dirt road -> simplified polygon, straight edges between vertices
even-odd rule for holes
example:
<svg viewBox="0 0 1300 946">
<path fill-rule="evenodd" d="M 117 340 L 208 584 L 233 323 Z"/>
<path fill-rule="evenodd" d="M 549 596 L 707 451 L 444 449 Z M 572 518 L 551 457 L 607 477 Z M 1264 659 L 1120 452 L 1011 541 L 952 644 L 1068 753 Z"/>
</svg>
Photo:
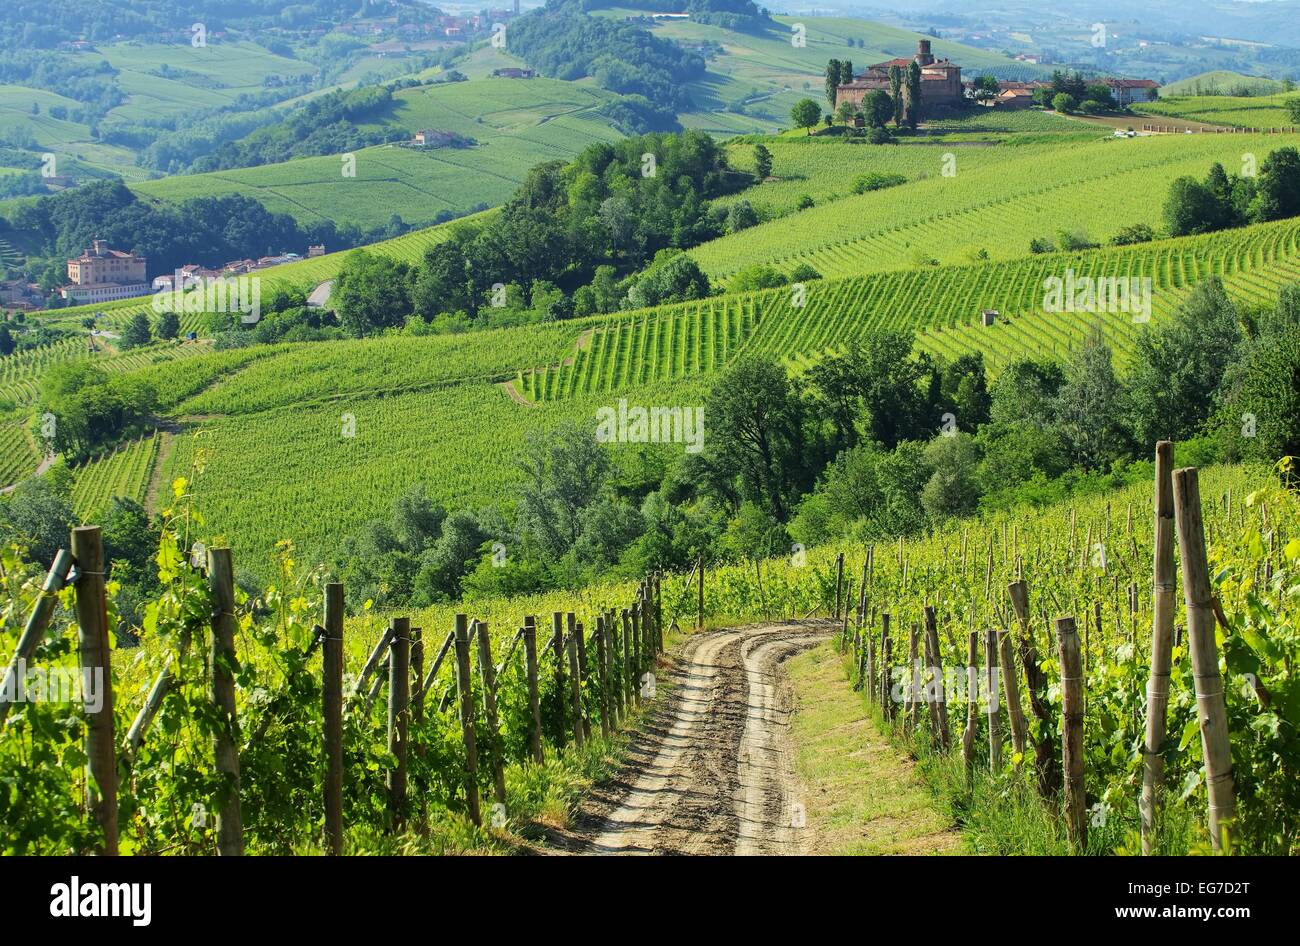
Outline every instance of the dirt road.
<svg viewBox="0 0 1300 946">
<path fill-rule="evenodd" d="M 800 854 L 803 809 L 797 790 L 789 741 L 790 687 L 781 670 L 783 660 L 833 635 L 834 624 L 819 621 L 721 630 L 693 636 L 657 685 L 668 689 L 661 704 L 631 747 L 630 760 L 618 778 L 598 789 L 581 807 L 562 846 L 577 854 Z"/>
</svg>

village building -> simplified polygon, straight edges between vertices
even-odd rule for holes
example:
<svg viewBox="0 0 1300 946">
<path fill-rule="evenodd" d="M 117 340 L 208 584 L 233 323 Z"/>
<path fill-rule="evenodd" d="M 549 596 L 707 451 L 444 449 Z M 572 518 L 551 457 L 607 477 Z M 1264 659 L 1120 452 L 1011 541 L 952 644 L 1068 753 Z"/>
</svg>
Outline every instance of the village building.
<svg viewBox="0 0 1300 946">
<path fill-rule="evenodd" d="M 1159 82 L 1149 79 L 1126 79 L 1108 78 L 1103 81 L 1110 87 L 1115 103 L 1121 107 L 1126 107 L 1136 102 L 1154 101 L 1158 95 Z"/>
<path fill-rule="evenodd" d="M 527 79 L 535 78 L 536 72 L 532 69 L 513 67 L 507 67 L 494 69 L 491 74 L 493 77 Z"/>
<path fill-rule="evenodd" d="M 67 261 L 67 272 L 70 283 L 59 291 L 63 299 L 79 304 L 114 301 L 149 294 L 151 290 L 146 279 L 146 258 L 135 254 L 108 248 L 105 241 L 95 239 L 90 248 L 79 257 Z"/>
<path fill-rule="evenodd" d="M 879 90 L 890 92 L 889 70 L 895 65 L 903 72 L 905 81 L 908 68 L 913 61 L 921 67 L 921 108 L 931 110 L 961 107 L 964 98 L 961 67 L 946 59 L 936 60 L 932 54 L 930 39 L 918 40 L 918 51 L 912 59 L 899 58 L 871 65 L 851 82 L 837 86 L 836 107 L 847 101 L 858 107 L 869 93 Z"/>
</svg>

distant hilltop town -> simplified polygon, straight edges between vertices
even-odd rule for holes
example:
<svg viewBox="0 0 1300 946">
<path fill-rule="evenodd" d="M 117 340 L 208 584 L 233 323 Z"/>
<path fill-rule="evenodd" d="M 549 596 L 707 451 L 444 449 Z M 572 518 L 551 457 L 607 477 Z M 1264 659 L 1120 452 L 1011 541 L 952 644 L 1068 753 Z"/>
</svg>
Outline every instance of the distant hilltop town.
<svg viewBox="0 0 1300 946">
<path fill-rule="evenodd" d="M 916 54 L 911 58 L 898 58 L 870 65 L 850 82 L 836 86 L 835 104 L 837 109 L 845 102 L 860 108 L 865 98 L 875 91 L 892 92 L 890 73 L 896 67 L 904 76 L 914 62 L 920 69 L 920 106 L 927 114 L 960 107 L 976 97 L 976 82 L 962 79 L 962 66 L 945 59 L 936 59 L 932 53 L 930 39 L 919 39 Z M 1109 87 L 1115 105 L 1122 108 L 1134 103 L 1154 100 L 1160 84 L 1150 79 L 1101 78 L 1095 80 Z M 1035 104 L 1035 90 L 1050 88 L 1053 83 L 1046 81 L 999 81 L 998 90 L 988 104 L 1006 108 L 1024 108 Z"/>
<path fill-rule="evenodd" d="M 150 283 L 147 279 L 147 258 L 134 253 L 110 248 L 104 240 L 94 239 L 91 247 L 79 256 L 67 261 L 68 284 L 61 288 L 59 296 L 72 305 L 103 303 L 142 296 L 163 290 L 187 289 L 211 279 L 236 277 L 274 266 L 303 259 L 302 255 L 292 252 L 252 259 L 235 260 L 215 269 L 189 264 L 180 267 L 174 273 L 158 276 Z M 312 258 L 325 255 L 326 249 L 323 244 L 309 246 L 307 257 Z"/>
</svg>

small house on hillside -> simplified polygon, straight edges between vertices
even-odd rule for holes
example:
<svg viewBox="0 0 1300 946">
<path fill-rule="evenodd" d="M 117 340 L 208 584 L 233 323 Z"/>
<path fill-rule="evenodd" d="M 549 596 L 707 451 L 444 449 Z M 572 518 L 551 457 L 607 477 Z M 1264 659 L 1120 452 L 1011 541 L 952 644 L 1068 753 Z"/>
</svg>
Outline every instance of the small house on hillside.
<svg viewBox="0 0 1300 946">
<path fill-rule="evenodd" d="M 530 79 L 536 76 L 535 70 L 526 68 L 510 67 L 494 69 L 491 73 L 492 77 L 510 78 L 517 79 Z"/>
<path fill-rule="evenodd" d="M 995 324 L 995 322 L 999 314 L 998 310 L 986 309 L 981 312 L 981 322 L 984 327 L 989 327 Z"/>
</svg>

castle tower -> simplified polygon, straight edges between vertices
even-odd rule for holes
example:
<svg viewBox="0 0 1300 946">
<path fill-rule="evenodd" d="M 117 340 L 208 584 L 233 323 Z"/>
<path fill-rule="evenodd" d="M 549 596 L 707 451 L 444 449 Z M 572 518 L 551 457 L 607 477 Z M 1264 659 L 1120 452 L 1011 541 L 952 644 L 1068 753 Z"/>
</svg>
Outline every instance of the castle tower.
<svg viewBox="0 0 1300 946">
<path fill-rule="evenodd" d="M 920 65 L 924 66 L 932 64 L 935 60 L 931 52 L 931 42 L 927 39 L 922 39 L 918 41 L 918 50 L 914 60 Z"/>
</svg>

